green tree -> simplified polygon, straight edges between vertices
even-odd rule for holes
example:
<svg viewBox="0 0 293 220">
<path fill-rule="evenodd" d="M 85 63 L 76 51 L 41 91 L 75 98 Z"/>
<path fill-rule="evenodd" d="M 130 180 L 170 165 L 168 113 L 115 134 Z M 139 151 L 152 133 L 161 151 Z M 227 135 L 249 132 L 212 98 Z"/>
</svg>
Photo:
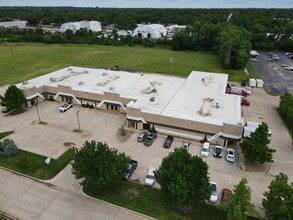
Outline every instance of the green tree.
<svg viewBox="0 0 293 220">
<path fill-rule="evenodd" d="M 244 220 L 246 219 L 248 215 L 253 215 L 257 214 L 256 210 L 255 209 L 255 205 L 251 203 L 251 190 L 249 186 L 247 186 L 248 181 L 244 178 L 243 177 L 239 183 L 239 184 L 235 185 L 234 189 L 234 193 L 230 194 L 229 197 L 228 202 L 224 204 L 219 205 L 218 207 L 226 212 L 229 220 Z"/>
<path fill-rule="evenodd" d="M 270 140 L 268 137 L 268 128 L 267 124 L 263 123 L 254 131 L 256 132 L 251 133 L 250 137 L 247 137 L 240 145 L 242 152 L 246 158 L 254 162 L 260 162 L 261 164 L 265 162 L 273 162 L 273 155 L 276 151 L 275 149 L 271 148 L 269 148 Z"/>
<path fill-rule="evenodd" d="M 269 191 L 264 192 L 264 197 L 266 197 L 262 200 L 262 204 L 266 212 L 267 218 L 267 219 L 272 220 L 279 219 L 277 220 L 282 220 L 293 219 L 293 183 L 288 184 L 288 176 L 282 173 L 280 173 L 280 174 L 276 176 L 274 180 L 272 180 L 269 186 Z"/>
<path fill-rule="evenodd" d="M 119 153 L 117 149 L 111 148 L 105 143 L 93 141 L 90 142 L 86 141 L 83 146 L 80 150 L 76 149 L 76 151 L 72 165 L 72 172 L 75 176 L 76 180 L 77 179 L 83 178 L 81 185 L 94 188 L 95 189 L 100 189 L 108 185 L 113 185 L 119 183 L 122 179 L 127 169 L 128 162 L 130 161 L 130 157 L 125 155 L 125 153 Z"/>
<path fill-rule="evenodd" d="M 6 91 L 4 97 L 0 95 L 1 105 L 6 107 L 12 110 L 21 111 L 25 102 L 25 97 L 23 93 L 14 85 L 10 85 Z"/>
<path fill-rule="evenodd" d="M 192 207 L 199 202 L 203 202 L 210 197 L 210 187 L 208 173 L 208 167 L 207 163 L 203 161 L 200 157 L 196 156 L 192 156 L 183 148 L 175 148 L 174 152 L 170 153 L 167 157 L 164 158 L 161 165 L 159 169 L 155 174 L 156 180 L 160 184 L 162 192 L 167 194 L 177 201 L 178 205 L 177 207 L 182 211 L 186 212 L 191 211 Z"/>
<path fill-rule="evenodd" d="M 17 154 L 19 151 L 18 147 L 16 145 L 13 140 L 6 138 L 8 139 L 4 139 L 3 142 L 0 142 L 0 150 L 4 153 L 2 154 L 8 157 L 11 157 Z"/>
<path fill-rule="evenodd" d="M 220 35 L 220 55 L 223 61 L 225 69 L 226 68 L 239 68 L 244 67 L 244 66 L 247 62 L 249 58 L 249 53 L 251 49 L 251 45 L 250 41 L 251 37 L 248 31 L 242 28 L 238 28 L 237 26 L 230 24 L 228 24 L 223 30 Z"/>
</svg>

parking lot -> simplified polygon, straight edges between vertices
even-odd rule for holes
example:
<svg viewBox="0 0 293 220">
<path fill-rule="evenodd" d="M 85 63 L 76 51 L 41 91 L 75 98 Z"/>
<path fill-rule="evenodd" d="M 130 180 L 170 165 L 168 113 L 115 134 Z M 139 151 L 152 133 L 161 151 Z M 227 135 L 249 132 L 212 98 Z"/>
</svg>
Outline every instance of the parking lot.
<svg viewBox="0 0 293 220">
<path fill-rule="evenodd" d="M 143 184 L 148 170 L 150 166 L 160 166 L 163 158 L 173 151 L 175 147 L 181 147 L 184 140 L 176 137 L 170 149 L 162 148 L 166 135 L 159 134 L 158 137 L 150 147 L 146 147 L 141 143 L 137 142 L 137 137 L 140 132 L 136 130 L 128 130 L 132 133 L 127 141 L 121 142 L 117 136 L 118 129 L 124 124 L 126 119 L 124 114 L 113 112 L 90 109 L 86 109 L 79 106 L 75 106 L 64 113 L 59 112 L 60 102 L 46 102 L 39 104 L 39 111 L 41 120 L 47 122 L 47 126 L 38 124 L 37 112 L 35 107 L 29 109 L 25 113 L 14 116 L 7 116 L 1 113 L 0 120 L 0 132 L 11 130 L 16 132 L 8 137 L 15 141 L 19 148 L 43 155 L 55 158 L 59 157 L 68 147 L 68 143 L 80 148 L 86 140 L 93 140 L 107 142 L 110 147 L 116 148 L 120 151 L 130 155 L 133 159 L 138 161 L 138 167 L 134 172 L 130 179 L 139 182 Z M 276 173 L 281 172 L 286 173 L 292 182 L 293 176 L 291 171 L 293 167 L 292 158 L 292 150 L 291 139 L 284 125 L 275 110 L 278 105 L 278 97 L 268 96 L 262 88 L 254 88 L 253 95 L 248 98 L 252 106 L 244 106 L 242 110 L 243 116 L 245 120 L 265 121 L 273 132 L 271 146 L 278 150 L 274 158 L 275 162 L 269 168 Z M 212 157 L 214 146 L 211 146 L 210 154 L 208 158 L 202 158 L 209 164 L 209 170 L 210 180 L 218 183 L 219 189 L 226 188 L 233 189 L 234 185 L 238 183 L 242 177 L 248 178 L 249 186 L 253 189 L 252 200 L 255 204 L 260 205 L 263 194 L 273 177 L 263 172 L 247 172 L 240 168 L 240 162 L 244 160 L 239 156 L 239 146 L 236 147 L 236 162 L 232 164 L 225 161 L 225 151 L 222 159 Z M 49 182 L 68 190 L 76 191 L 80 191 L 80 187 L 72 175 L 70 165 L 68 165 L 62 172 Z M 192 141 L 189 150 L 192 155 L 200 155 L 202 143 Z M 77 111 L 79 111 L 79 117 L 82 133 L 73 132 L 73 129 L 78 129 L 77 116 Z M 154 187 L 160 187 L 156 182 Z"/>
<path fill-rule="evenodd" d="M 282 94 L 288 92 L 293 93 L 293 70 L 286 70 L 284 65 L 293 66 L 293 60 L 288 57 L 284 52 L 273 52 L 280 58 L 278 61 L 274 61 L 268 53 L 271 51 L 260 51 L 258 56 L 256 58 L 257 62 L 251 62 L 252 67 L 254 68 L 264 82 L 267 89 L 271 92 L 278 94 Z"/>
</svg>

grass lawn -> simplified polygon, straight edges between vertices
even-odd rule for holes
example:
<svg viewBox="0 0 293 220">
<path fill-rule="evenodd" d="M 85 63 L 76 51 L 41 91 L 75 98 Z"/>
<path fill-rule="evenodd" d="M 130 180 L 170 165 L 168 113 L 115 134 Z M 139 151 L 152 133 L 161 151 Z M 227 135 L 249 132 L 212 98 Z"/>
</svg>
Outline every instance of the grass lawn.
<svg viewBox="0 0 293 220">
<path fill-rule="evenodd" d="M 9 135 L 13 133 L 13 131 L 8 131 L 0 133 L 0 139 L 4 138 Z"/>
<path fill-rule="evenodd" d="M 38 179 L 43 179 L 43 180 L 52 178 L 60 172 L 73 158 L 75 151 L 73 148 L 67 150 L 64 154 L 60 156 L 57 160 L 51 159 L 51 162 L 48 166 L 45 162 L 46 157 L 25 151 L 21 150 L 18 154 L 12 157 L 7 157 L 0 154 L 0 166 L 2 166 L 15 171 L 34 177 Z"/>
<path fill-rule="evenodd" d="M 161 193 L 160 190 L 156 189 L 132 182 L 126 181 L 119 185 L 111 188 L 105 189 L 98 191 L 93 191 L 88 188 L 84 188 L 84 192 L 89 195 L 96 198 L 106 201 L 110 203 L 130 209 L 159 219 L 166 220 L 173 219 L 171 220 L 182 219 L 195 219 L 200 220 L 215 219 L 219 220 L 223 219 L 227 219 L 226 214 L 215 207 L 215 206 L 207 204 L 198 204 L 194 209 L 192 213 L 188 214 L 183 214 L 177 211 L 175 205 L 174 201 Z"/>
<path fill-rule="evenodd" d="M 209 52 L 177 51 L 161 48 L 144 48 L 139 46 L 133 47 L 122 46 L 124 47 L 90 45 L 66 45 L 26 44 L 12 44 L 12 48 L 14 55 L 13 59 L 10 48 L 7 44 L 0 44 L 0 85 L 9 84 L 14 84 L 26 80 L 72 65 L 97 68 L 98 67 L 107 67 L 117 65 L 122 69 L 157 73 L 170 74 L 170 58 L 173 58 L 172 70 L 172 74 L 185 77 L 189 75 L 192 70 L 223 73 L 229 73 L 229 81 L 240 81 L 246 77 L 243 70 L 232 70 L 223 68 L 219 56 L 213 53 Z"/>
</svg>

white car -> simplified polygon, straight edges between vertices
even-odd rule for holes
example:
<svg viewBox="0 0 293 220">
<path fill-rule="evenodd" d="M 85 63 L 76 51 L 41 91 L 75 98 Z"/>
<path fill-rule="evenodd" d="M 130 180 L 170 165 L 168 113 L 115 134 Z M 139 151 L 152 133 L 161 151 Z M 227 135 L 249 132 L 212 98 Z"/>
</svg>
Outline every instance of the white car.
<svg viewBox="0 0 293 220">
<path fill-rule="evenodd" d="M 183 141 L 183 147 L 187 150 L 189 150 L 189 147 L 191 143 L 190 141 Z"/>
<path fill-rule="evenodd" d="M 227 148 L 226 155 L 226 160 L 229 162 L 235 162 L 235 150 L 230 148 Z"/>
<path fill-rule="evenodd" d="M 150 167 L 147 175 L 145 181 L 145 185 L 149 186 L 153 186 L 155 181 L 155 174 L 154 174 L 157 169 L 156 167 Z"/>
<path fill-rule="evenodd" d="M 59 108 L 60 112 L 65 112 L 73 106 L 72 103 L 63 103 L 65 104 L 61 104 L 63 105 Z"/>
<path fill-rule="evenodd" d="M 210 182 L 211 195 L 209 201 L 212 203 L 217 203 L 218 199 L 218 190 L 217 183 L 215 182 Z"/>
<path fill-rule="evenodd" d="M 210 144 L 211 143 L 205 142 L 204 143 L 201 150 L 201 156 L 204 157 L 208 157 L 209 156 Z"/>
</svg>

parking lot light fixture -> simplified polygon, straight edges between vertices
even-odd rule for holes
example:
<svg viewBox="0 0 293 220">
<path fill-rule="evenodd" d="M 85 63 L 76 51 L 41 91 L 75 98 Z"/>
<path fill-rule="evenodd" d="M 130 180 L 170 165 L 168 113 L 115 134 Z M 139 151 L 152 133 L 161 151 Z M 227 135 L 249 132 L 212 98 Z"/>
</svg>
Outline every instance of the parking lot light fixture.
<svg viewBox="0 0 293 220">
<path fill-rule="evenodd" d="M 170 74 L 172 74 L 172 70 L 173 58 L 170 58 Z"/>
<path fill-rule="evenodd" d="M 79 109 L 76 113 L 77 117 L 78 127 L 78 131 L 81 131 L 80 127 L 79 114 Z"/>
</svg>

